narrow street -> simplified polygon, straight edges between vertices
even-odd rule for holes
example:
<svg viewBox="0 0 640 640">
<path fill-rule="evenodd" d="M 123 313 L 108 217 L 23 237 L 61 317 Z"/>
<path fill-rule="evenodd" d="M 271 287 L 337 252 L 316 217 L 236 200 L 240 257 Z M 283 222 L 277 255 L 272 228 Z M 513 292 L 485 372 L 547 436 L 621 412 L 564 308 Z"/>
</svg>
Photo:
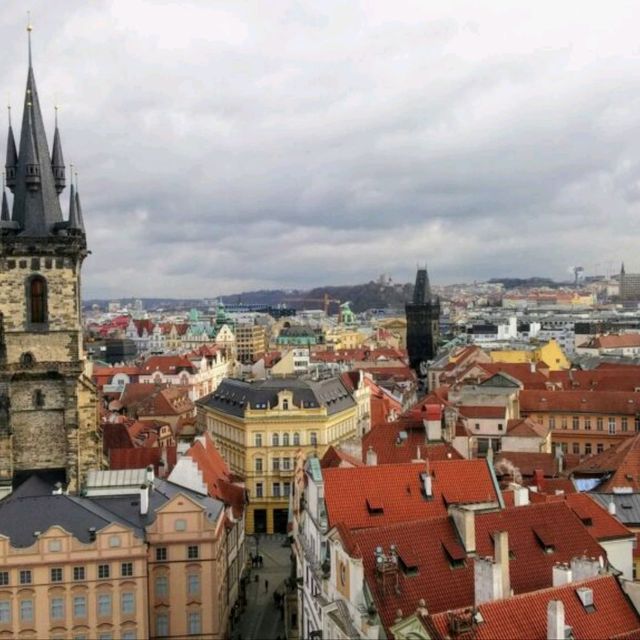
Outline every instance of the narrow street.
<svg viewBox="0 0 640 640">
<path fill-rule="evenodd" d="M 233 631 L 232 640 L 276 640 L 280 638 L 284 640 L 285 636 L 284 624 L 281 611 L 276 605 L 273 594 L 277 590 L 282 594 L 284 590 L 283 581 L 289 576 L 290 568 L 290 546 L 283 546 L 284 536 L 271 536 L 261 535 L 258 546 L 258 552 L 263 558 L 263 568 L 251 568 L 250 581 L 247 587 L 247 608 L 241 615 L 238 623 Z M 255 540 L 250 538 L 248 542 L 247 551 L 256 556 Z M 269 582 L 265 590 L 265 580 Z M 254 581 L 257 574 L 258 582 Z"/>
</svg>

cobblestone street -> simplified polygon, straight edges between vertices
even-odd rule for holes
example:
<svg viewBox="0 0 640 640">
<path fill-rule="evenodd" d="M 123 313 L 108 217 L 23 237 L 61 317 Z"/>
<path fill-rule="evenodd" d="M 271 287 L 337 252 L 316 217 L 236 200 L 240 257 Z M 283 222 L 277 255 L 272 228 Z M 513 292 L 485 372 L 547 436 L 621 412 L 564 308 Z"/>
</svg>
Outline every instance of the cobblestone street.
<svg viewBox="0 0 640 640">
<path fill-rule="evenodd" d="M 263 557 L 263 567 L 251 569 L 250 581 L 247 587 L 247 608 L 241 615 L 238 623 L 233 631 L 232 640 L 275 640 L 279 638 L 284 640 L 285 636 L 283 617 L 274 599 L 274 593 L 277 589 L 282 594 L 284 590 L 283 581 L 289 576 L 290 568 L 290 546 L 283 546 L 284 536 L 268 536 L 262 535 L 259 540 L 258 551 Z M 247 545 L 247 552 L 256 555 L 255 539 L 249 538 Z M 265 580 L 269 582 L 265 590 Z M 258 582 L 254 581 L 257 574 Z"/>
</svg>

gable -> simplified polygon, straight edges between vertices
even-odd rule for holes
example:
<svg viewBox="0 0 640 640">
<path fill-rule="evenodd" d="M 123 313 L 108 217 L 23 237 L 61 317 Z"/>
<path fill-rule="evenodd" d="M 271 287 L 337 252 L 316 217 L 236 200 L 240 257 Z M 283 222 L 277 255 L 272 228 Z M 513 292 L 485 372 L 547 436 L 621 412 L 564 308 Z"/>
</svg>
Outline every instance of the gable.
<svg viewBox="0 0 640 640">
<path fill-rule="evenodd" d="M 516 389 L 521 387 L 521 384 L 515 378 L 504 373 L 497 373 L 484 381 L 478 386 L 500 388 L 511 388 Z"/>
</svg>

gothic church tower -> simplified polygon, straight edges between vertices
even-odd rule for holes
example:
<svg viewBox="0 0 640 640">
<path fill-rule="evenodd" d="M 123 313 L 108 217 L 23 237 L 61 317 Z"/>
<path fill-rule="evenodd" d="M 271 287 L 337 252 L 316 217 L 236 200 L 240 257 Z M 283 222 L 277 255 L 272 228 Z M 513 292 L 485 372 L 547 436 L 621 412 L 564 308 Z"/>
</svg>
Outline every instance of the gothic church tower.
<svg viewBox="0 0 640 640">
<path fill-rule="evenodd" d="M 88 253 L 79 195 L 71 183 L 68 217 L 64 220 L 59 199 L 66 185 L 65 170 L 60 135 L 56 119 L 52 153 L 48 145 L 32 65 L 29 26 L 29 64 L 19 143 L 17 148 L 12 127 L 9 121 L 6 163 L 6 186 L 13 195 L 11 214 L 6 191 L 3 185 L 0 225 L 0 492 L 34 470 L 60 480 L 72 490 L 78 490 L 88 469 L 103 467 L 96 389 L 86 374 L 82 342 L 80 287 L 81 266 Z"/>
<path fill-rule="evenodd" d="M 435 357 L 439 332 L 440 303 L 438 299 L 432 299 L 428 274 L 426 269 L 418 269 L 417 273 L 412 302 L 406 304 L 405 309 L 407 324 L 407 346 L 410 364 L 420 378 L 426 377 L 427 373 L 426 368 L 427 362 Z"/>
</svg>

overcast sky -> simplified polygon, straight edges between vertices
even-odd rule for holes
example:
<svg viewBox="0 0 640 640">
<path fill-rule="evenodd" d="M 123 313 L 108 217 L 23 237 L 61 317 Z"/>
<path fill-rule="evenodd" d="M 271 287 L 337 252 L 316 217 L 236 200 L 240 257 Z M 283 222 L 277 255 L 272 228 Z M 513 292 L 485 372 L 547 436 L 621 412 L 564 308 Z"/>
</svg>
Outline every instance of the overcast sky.
<svg viewBox="0 0 640 640">
<path fill-rule="evenodd" d="M 640 2 L 426 0 L 265 2 L 251 1 L 31 0 L 34 65 L 43 112 L 51 115 L 57 99 L 65 160 L 77 164 L 90 250 L 83 274 L 85 297 L 154 296 L 208 297 L 251 289 L 365 282 L 385 272 L 398 281 L 412 280 L 417 262 L 428 262 L 432 282 L 445 283 L 504 276 L 542 275 L 567 279 L 570 265 L 583 265 L 588 273 L 616 270 L 624 258 L 628 270 L 640 270 Z M 16 122 L 20 121 L 27 64 L 24 1 L 3 0 L 0 15 L 0 95 L 11 95 Z"/>
</svg>

